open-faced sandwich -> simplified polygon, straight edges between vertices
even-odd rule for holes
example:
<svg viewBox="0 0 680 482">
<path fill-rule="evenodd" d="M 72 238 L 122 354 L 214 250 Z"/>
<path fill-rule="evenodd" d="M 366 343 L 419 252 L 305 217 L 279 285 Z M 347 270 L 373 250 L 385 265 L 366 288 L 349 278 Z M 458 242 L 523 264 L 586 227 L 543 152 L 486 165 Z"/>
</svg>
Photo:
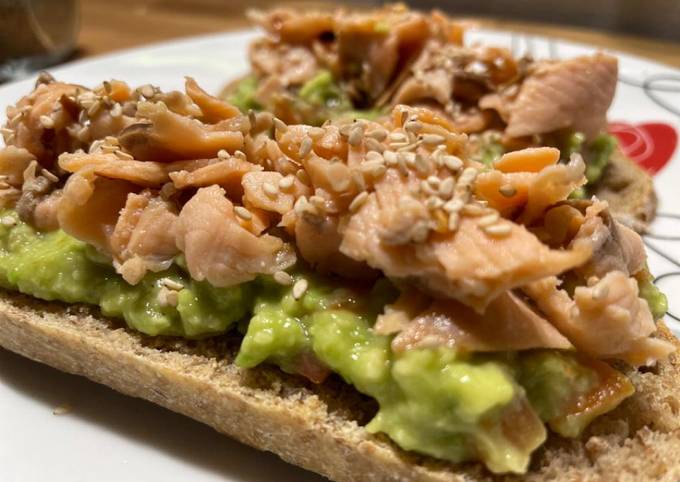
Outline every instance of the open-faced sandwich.
<svg viewBox="0 0 680 482">
<path fill-rule="evenodd" d="M 379 122 L 367 120 L 317 126 L 288 124 L 268 112 L 242 114 L 235 106 L 207 94 L 189 77 L 184 92 L 163 92 L 149 84 L 133 90 L 122 81 L 107 81 L 93 89 L 60 82 L 42 74 L 34 90 L 9 108 L 0 158 L 2 212 L 0 218 L 0 345 L 68 372 L 76 373 L 198 419 L 240 440 L 337 481 L 424 481 L 499 480 L 511 473 L 547 480 L 558 474 L 572 480 L 639 480 L 680 474 L 677 461 L 680 395 L 675 341 L 660 321 L 667 302 L 652 282 L 640 236 L 612 218 L 605 200 L 569 198 L 587 183 L 587 167 L 579 153 L 572 151 L 566 164 L 554 147 L 529 147 L 502 154 L 491 166 L 478 160 L 476 143 L 445 113 L 423 107 L 393 106 Z"/>
<path fill-rule="evenodd" d="M 586 185 L 571 194 L 572 198 L 587 198 L 594 194 L 607 201 L 617 219 L 641 231 L 655 214 L 656 198 L 650 177 L 618 150 L 615 138 L 607 134 L 607 112 L 615 93 L 617 81 L 617 58 L 603 53 L 563 60 L 535 60 L 528 57 L 514 58 L 509 50 L 485 45 L 464 46 L 464 26 L 435 11 L 429 14 L 409 10 L 401 4 L 367 12 L 306 12 L 283 10 L 252 14 L 253 18 L 266 34 L 250 46 L 251 73 L 227 86 L 222 96 L 243 109 L 263 109 L 290 123 L 320 124 L 327 119 L 375 119 L 388 115 L 395 105 L 424 106 L 439 113 L 451 121 L 456 131 L 470 134 L 471 157 L 488 165 L 506 152 L 533 146 L 553 146 L 560 149 L 563 162 L 567 162 L 571 153 L 581 153 L 586 164 Z"/>
</svg>

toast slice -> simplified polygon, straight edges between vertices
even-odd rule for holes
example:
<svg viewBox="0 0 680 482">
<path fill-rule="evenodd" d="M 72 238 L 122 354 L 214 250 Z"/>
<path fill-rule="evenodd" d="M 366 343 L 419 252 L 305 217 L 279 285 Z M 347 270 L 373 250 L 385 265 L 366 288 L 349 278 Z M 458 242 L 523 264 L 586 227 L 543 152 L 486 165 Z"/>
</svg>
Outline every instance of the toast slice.
<svg viewBox="0 0 680 482">
<path fill-rule="evenodd" d="M 0 296 L 0 346 L 67 372 L 84 376 L 128 395 L 143 398 L 207 424 L 219 431 L 258 449 L 272 451 L 285 460 L 340 482 L 378 481 L 468 482 L 475 481 L 520 480 L 515 476 L 493 476 L 479 464 L 450 464 L 400 450 L 385 437 L 370 434 L 362 428 L 376 410 L 375 404 L 336 378 L 316 386 L 267 366 L 247 371 L 232 364 L 239 339 L 228 335 L 201 341 L 192 341 L 146 337 L 123 327 L 118 322 L 104 318 L 91 308 L 46 302 L 16 293 L 2 292 Z M 531 468 L 523 480 L 616 480 L 620 481 L 679 480 L 680 470 L 677 455 L 680 451 L 680 359 L 676 354 L 655 368 L 631 373 L 637 392 L 614 411 L 596 420 L 580 440 L 568 440 L 552 435 L 544 447 L 537 451 Z M 666 328 L 660 323 L 660 336 L 678 343 Z"/>
<path fill-rule="evenodd" d="M 604 173 L 595 190 L 595 194 L 598 198 L 608 201 L 610 208 L 619 220 L 639 232 L 643 232 L 647 226 L 655 217 L 657 205 L 657 197 L 654 189 L 652 177 L 617 148 L 612 156 Z"/>
</svg>

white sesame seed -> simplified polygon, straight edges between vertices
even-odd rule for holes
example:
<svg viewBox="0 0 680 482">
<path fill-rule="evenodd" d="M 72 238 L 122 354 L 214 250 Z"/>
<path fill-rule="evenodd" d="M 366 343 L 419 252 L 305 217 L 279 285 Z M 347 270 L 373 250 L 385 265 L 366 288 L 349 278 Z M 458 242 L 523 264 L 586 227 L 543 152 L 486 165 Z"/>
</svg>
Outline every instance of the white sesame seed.
<svg viewBox="0 0 680 482">
<path fill-rule="evenodd" d="M 587 280 L 587 286 L 591 287 L 592 286 L 596 284 L 599 280 L 600 279 L 596 276 L 590 276 Z"/>
<path fill-rule="evenodd" d="M 225 160 L 229 158 L 230 157 L 229 153 L 225 150 L 224 149 L 220 149 L 217 153 L 217 157 L 222 160 Z"/>
<path fill-rule="evenodd" d="M 445 155 L 440 158 L 443 164 L 449 169 L 453 171 L 458 171 L 463 165 L 462 160 L 456 156 L 450 155 Z"/>
<path fill-rule="evenodd" d="M 162 285 L 169 289 L 170 289 L 178 291 L 184 289 L 184 285 L 181 283 L 177 281 L 166 277 L 159 280 L 161 284 Z"/>
<path fill-rule="evenodd" d="M 457 199 L 451 199 L 451 200 L 445 203 L 443 207 L 444 210 L 449 213 L 453 213 L 458 212 L 463 208 L 464 204 L 463 200 Z"/>
<path fill-rule="evenodd" d="M 495 223 L 499 220 L 499 213 L 496 211 L 494 211 L 489 214 L 482 216 L 477 222 L 477 223 L 480 227 L 484 227 L 489 226 Z"/>
<path fill-rule="evenodd" d="M 319 209 L 325 209 L 325 199 L 322 197 L 318 195 L 314 195 L 309 198 L 309 202 Z"/>
<path fill-rule="evenodd" d="M 65 405 L 58 406 L 54 408 L 52 412 L 54 414 L 52 415 L 60 416 L 65 415 L 71 412 L 73 410 L 72 409 L 69 405 L 65 404 Z"/>
<path fill-rule="evenodd" d="M 469 167 L 464 169 L 460 176 L 458 180 L 458 185 L 467 185 L 472 183 L 476 178 L 478 173 L 476 169 L 472 167 Z"/>
<path fill-rule="evenodd" d="M 449 214 L 447 228 L 448 226 L 449 231 L 455 231 L 458 227 L 460 218 L 458 212 L 451 212 Z"/>
<path fill-rule="evenodd" d="M 423 144 L 430 145 L 436 145 L 441 144 L 446 140 L 445 137 L 437 134 L 425 134 L 421 137 L 421 142 L 422 140 Z"/>
<path fill-rule="evenodd" d="M 305 211 L 308 204 L 308 202 L 306 196 L 302 196 L 298 198 L 294 204 L 294 209 L 297 214 L 301 214 Z"/>
<path fill-rule="evenodd" d="M 349 206 L 349 211 L 353 213 L 357 211 L 361 208 L 368 198 L 369 194 L 365 191 L 363 191 L 357 195 L 352 201 Z"/>
<path fill-rule="evenodd" d="M 381 153 L 385 151 L 385 147 L 380 142 L 375 139 L 366 137 L 364 140 L 365 145 L 367 149 L 367 150 L 374 151 Z"/>
<path fill-rule="evenodd" d="M 147 85 L 144 85 L 139 88 L 139 92 L 145 97 L 148 99 L 154 96 L 155 94 L 155 90 L 153 86 L 149 84 L 145 84 Z"/>
<path fill-rule="evenodd" d="M 53 182 L 58 182 L 59 178 L 54 174 L 48 170 L 43 168 L 42 170 L 41 168 L 41 175 L 46 178 L 50 181 Z"/>
<path fill-rule="evenodd" d="M 433 210 L 437 209 L 443 206 L 444 202 L 441 198 L 438 197 L 433 195 L 434 196 L 430 196 L 426 201 L 425 204 L 428 209 Z"/>
<path fill-rule="evenodd" d="M 381 142 L 386 139 L 388 134 L 386 130 L 381 128 L 377 128 L 365 134 L 370 138 Z"/>
<path fill-rule="evenodd" d="M 366 161 L 374 161 L 383 163 L 384 161 L 384 157 L 378 152 L 371 150 L 366 153 Z"/>
<path fill-rule="evenodd" d="M 339 129 L 339 133 L 344 137 L 348 137 L 353 126 L 352 124 L 343 124 Z"/>
<path fill-rule="evenodd" d="M 467 204 L 462 207 L 462 213 L 469 216 L 480 216 L 487 212 L 487 211 L 484 207 L 480 205 L 475 203 L 476 204 Z"/>
<path fill-rule="evenodd" d="M 237 206 L 233 208 L 236 215 L 245 220 L 251 220 L 252 218 L 252 214 L 244 207 L 240 206 Z"/>
<path fill-rule="evenodd" d="M 4 226 L 13 226 L 17 223 L 14 217 L 7 215 L 9 216 L 4 216 L 0 219 L 0 223 Z"/>
<path fill-rule="evenodd" d="M 325 134 L 325 130 L 319 127 L 311 127 L 313 128 L 309 129 L 308 134 L 312 139 L 316 140 L 320 138 Z"/>
<path fill-rule="evenodd" d="M 245 161 L 247 161 L 247 157 L 245 153 L 243 151 L 237 150 L 236 150 L 233 156 L 240 160 Z"/>
<path fill-rule="evenodd" d="M 130 154 L 120 150 L 117 150 L 113 152 L 117 157 L 123 160 L 132 160 L 135 158 Z"/>
<path fill-rule="evenodd" d="M 348 143 L 352 146 L 356 146 L 360 144 L 363 138 L 364 133 L 362 125 L 355 125 L 351 130 L 348 137 Z"/>
<path fill-rule="evenodd" d="M 385 161 L 388 166 L 395 166 L 398 162 L 398 156 L 396 152 L 388 150 L 383 153 L 383 156 Z"/>
<path fill-rule="evenodd" d="M 445 199 L 449 199 L 453 194 L 454 189 L 455 185 L 455 181 L 453 177 L 448 177 L 442 181 L 439 185 L 439 196 Z"/>
<path fill-rule="evenodd" d="M 505 197 L 512 197 L 517 193 L 517 189 L 513 186 L 509 184 L 504 184 L 506 185 L 502 185 L 499 189 L 500 194 L 501 194 Z"/>
<path fill-rule="evenodd" d="M 355 184 L 358 191 L 365 191 L 366 189 L 366 182 L 364 177 L 362 173 L 358 170 L 352 170 L 351 173 L 352 178 Z"/>
<path fill-rule="evenodd" d="M 404 129 L 408 131 L 416 133 L 423 129 L 423 125 L 420 121 L 414 120 L 413 120 L 406 122 L 404 125 Z"/>
<path fill-rule="evenodd" d="M 502 236 L 506 236 L 510 233 L 512 228 L 510 224 L 506 222 L 502 223 L 499 223 L 488 226 L 483 227 L 484 232 L 490 235 L 495 236 L 501 237 Z"/>
<path fill-rule="evenodd" d="M 293 175 L 288 175 L 279 180 L 279 188 L 283 190 L 287 190 L 291 188 L 294 184 L 295 179 Z"/>
<path fill-rule="evenodd" d="M 102 104 L 100 101 L 96 101 L 87 109 L 87 113 L 89 117 L 91 117 L 95 116 L 102 106 Z"/>
<path fill-rule="evenodd" d="M 90 134 L 89 127 L 85 126 L 78 130 L 76 134 L 77 139 L 81 141 L 82 142 L 87 142 L 89 139 Z"/>
<path fill-rule="evenodd" d="M 274 117 L 273 122 L 274 127 L 277 132 L 284 133 L 288 130 L 288 126 L 280 119 L 278 117 Z"/>
<path fill-rule="evenodd" d="M 120 103 L 116 102 L 113 106 L 110 111 L 110 115 L 114 118 L 118 118 L 122 116 L 123 110 L 122 112 L 122 107 Z"/>
<path fill-rule="evenodd" d="M 264 182 L 262 186 L 263 192 L 268 196 L 272 198 L 276 197 L 279 193 L 278 187 L 268 182 Z"/>
<path fill-rule="evenodd" d="M 39 119 L 41 124 L 43 128 L 48 129 L 53 129 L 55 124 L 54 125 L 54 120 L 52 117 L 45 115 L 41 115 Z"/>
<path fill-rule="evenodd" d="M 293 280 L 292 276 L 284 271 L 278 271 L 274 273 L 273 277 L 275 281 L 279 284 L 286 286 L 292 285 L 293 281 Z"/>
<path fill-rule="evenodd" d="M 424 180 L 420 182 L 420 190 L 425 194 L 429 196 L 435 194 L 436 192 L 430 185 L 427 181 Z"/>
<path fill-rule="evenodd" d="M 437 189 L 439 186 L 441 181 L 440 180 L 438 177 L 431 175 L 433 176 L 429 176 L 427 179 L 428 184 L 434 189 Z"/>
<path fill-rule="evenodd" d="M 299 300 L 304 294 L 308 288 L 308 283 L 306 279 L 302 278 L 295 282 L 292 292 L 294 300 Z"/>
<path fill-rule="evenodd" d="M 391 132 L 388 137 L 391 142 L 403 143 L 407 143 L 408 142 L 408 138 L 407 137 L 404 133 L 400 132 Z"/>
<path fill-rule="evenodd" d="M 309 137 L 305 137 L 302 141 L 300 146 L 299 153 L 299 157 L 303 159 L 307 157 L 310 153 L 312 150 L 312 139 Z"/>
</svg>

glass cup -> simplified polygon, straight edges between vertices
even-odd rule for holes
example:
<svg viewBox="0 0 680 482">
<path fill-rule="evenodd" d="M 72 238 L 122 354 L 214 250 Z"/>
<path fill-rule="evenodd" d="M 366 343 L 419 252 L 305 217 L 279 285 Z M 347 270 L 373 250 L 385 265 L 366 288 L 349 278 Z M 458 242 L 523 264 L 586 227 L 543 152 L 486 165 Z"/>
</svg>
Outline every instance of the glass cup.
<svg viewBox="0 0 680 482">
<path fill-rule="evenodd" d="M 24 77 L 40 69 L 59 63 L 69 56 L 75 48 L 79 24 L 79 0 L 0 0 L 0 82 Z"/>
</svg>

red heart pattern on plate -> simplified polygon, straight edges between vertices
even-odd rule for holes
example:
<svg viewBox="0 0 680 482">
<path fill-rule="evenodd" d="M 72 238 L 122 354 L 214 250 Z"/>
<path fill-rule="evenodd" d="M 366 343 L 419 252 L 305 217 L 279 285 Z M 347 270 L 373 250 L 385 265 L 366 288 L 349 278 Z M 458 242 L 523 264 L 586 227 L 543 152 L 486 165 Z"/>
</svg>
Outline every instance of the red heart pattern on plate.
<svg viewBox="0 0 680 482">
<path fill-rule="evenodd" d="M 678 143 L 678 132 L 669 124 L 660 122 L 633 124 L 622 122 L 611 122 L 609 126 L 609 132 L 617 138 L 622 152 L 651 174 L 656 174 L 670 161 Z"/>
</svg>

